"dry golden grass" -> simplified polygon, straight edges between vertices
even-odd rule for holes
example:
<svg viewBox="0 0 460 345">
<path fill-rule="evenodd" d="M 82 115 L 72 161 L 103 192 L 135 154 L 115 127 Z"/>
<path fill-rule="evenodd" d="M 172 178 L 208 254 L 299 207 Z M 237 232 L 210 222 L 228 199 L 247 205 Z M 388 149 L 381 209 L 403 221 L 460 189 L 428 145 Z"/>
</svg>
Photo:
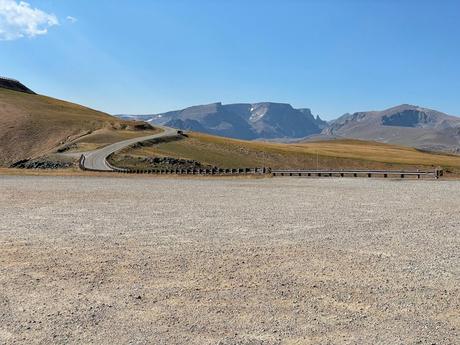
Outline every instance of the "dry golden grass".
<svg viewBox="0 0 460 345">
<path fill-rule="evenodd" d="M 137 131 L 135 130 L 116 130 L 108 128 L 103 128 L 92 133 L 84 136 L 74 141 L 70 147 L 71 148 L 65 152 L 70 153 L 84 152 L 94 150 L 120 141 L 134 138 L 142 136 L 147 136 L 155 134 L 161 132 L 162 130 L 158 128 L 154 128 L 150 130 Z"/>
<path fill-rule="evenodd" d="M 122 160 L 129 156 L 139 157 L 152 156 L 168 156 L 196 160 L 206 164 L 215 165 L 221 167 L 269 166 L 275 168 L 364 168 L 368 169 L 389 168 L 431 168 L 440 166 L 455 172 L 460 171 L 460 156 L 422 152 L 412 148 L 355 140 L 345 140 L 325 141 L 291 144 L 245 141 L 219 137 L 197 133 L 191 133 L 188 138 L 179 141 L 163 143 L 154 146 L 123 150 L 115 159 Z"/>
<path fill-rule="evenodd" d="M 49 152 L 57 147 L 101 128 L 122 129 L 126 127 L 128 123 L 101 112 L 75 104 L 39 95 L 33 95 L 0 88 L 0 166 L 7 166 L 16 161 L 23 159 L 32 158 Z"/>
</svg>

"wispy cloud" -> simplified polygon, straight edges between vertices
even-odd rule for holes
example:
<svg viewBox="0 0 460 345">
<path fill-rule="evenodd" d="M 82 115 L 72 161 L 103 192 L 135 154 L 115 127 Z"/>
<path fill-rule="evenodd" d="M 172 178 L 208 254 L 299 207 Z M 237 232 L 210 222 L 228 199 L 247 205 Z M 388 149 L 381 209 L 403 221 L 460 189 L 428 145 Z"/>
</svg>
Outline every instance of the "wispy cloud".
<svg viewBox="0 0 460 345">
<path fill-rule="evenodd" d="M 0 40 L 13 40 L 25 37 L 33 37 L 46 34 L 48 32 L 48 28 L 59 24 L 58 18 L 53 14 L 49 14 L 37 8 L 32 8 L 30 4 L 22 1 L 18 2 L 14 0 L 0 0 Z"/>
<path fill-rule="evenodd" d="M 66 17 L 67 21 L 68 21 L 73 24 L 74 22 L 75 24 L 78 20 L 77 18 L 70 16 L 68 16 Z"/>
</svg>

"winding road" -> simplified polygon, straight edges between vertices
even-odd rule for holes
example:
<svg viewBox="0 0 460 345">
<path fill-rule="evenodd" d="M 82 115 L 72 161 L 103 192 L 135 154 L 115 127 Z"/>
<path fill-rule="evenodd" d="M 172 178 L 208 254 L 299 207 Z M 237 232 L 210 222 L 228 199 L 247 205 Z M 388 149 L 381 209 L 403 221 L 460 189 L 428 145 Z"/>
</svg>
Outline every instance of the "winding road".
<svg viewBox="0 0 460 345">
<path fill-rule="evenodd" d="M 161 128 L 163 132 L 148 136 L 129 139 L 115 143 L 94 151 L 88 152 L 84 154 L 85 159 L 84 160 L 83 165 L 85 169 L 97 171 L 114 171 L 114 168 L 110 166 L 107 161 L 107 157 L 116 152 L 137 143 L 154 139 L 174 137 L 178 135 L 177 129 L 161 126 L 155 126 Z"/>
</svg>

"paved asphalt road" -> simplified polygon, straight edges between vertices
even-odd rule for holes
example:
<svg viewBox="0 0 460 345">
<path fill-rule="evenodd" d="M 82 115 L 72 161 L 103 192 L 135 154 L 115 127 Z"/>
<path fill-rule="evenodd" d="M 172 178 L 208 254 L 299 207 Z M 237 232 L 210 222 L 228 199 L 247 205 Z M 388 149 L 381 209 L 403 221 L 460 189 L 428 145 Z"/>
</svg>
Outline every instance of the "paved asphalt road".
<svg viewBox="0 0 460 345">
<path fill-rule="evenodd" d="M 122 141 L 112 144 L 97 150 L 89 152 L 84 154 L 85 158 L 84 167 L 88 169 L 102 171 L 112 171 L 113 169 L 108 165 L 106 160 L 109 155 L 115 152 L 137 143 L 153 139 L 163 138 L 175 136 L 177 135 L 177 129 L 169 128 L 170 127 L 156 126 L 162 128 L 163 132 L 153 135 L 142 137 L 135 138 Z"/>
</svg>

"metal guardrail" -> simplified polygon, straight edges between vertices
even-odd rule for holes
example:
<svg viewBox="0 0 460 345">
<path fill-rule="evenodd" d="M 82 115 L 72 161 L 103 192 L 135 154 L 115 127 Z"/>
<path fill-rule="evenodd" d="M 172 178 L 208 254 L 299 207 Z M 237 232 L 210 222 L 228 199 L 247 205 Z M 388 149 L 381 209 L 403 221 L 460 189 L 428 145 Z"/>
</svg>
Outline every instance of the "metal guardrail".
<svg viewBox="0 0 460 345">
<path fill-rule="evenodd" d="M 410 176 L 415 177 L 419 179 L 423 177 L 431 177 L 437 179 L 443 176 L 443 169 L 436 169 L 432 171 L 415 171 L 393 170 L 286 170 L 276 169 L 278 170 L 272 170 L 272 176 L 287 176 L 310 177 L 369 177 L 367 178 L 376 177 L 380 177 L 387 178 L 391 176 L 395 177 L 404 178 Z"/>
<path fill-rule="evenodd" d="M 271 174 L 271 169 L 266 167 L 246 168 L 181 168 L 159 169 L 137 169 L 119 168 L 112 165 L 106 161 L 106 164 L 113 170 L 108 172 L 127 174 L 145 174 L 168 175 L 208 175 L 221 176 L 244 175 L 262 175 Z M 99 171 L 101 170 L 87 169 L 84 164 L 86 159 L 84 155 L 81 155 L 79 162 L 79 169 L 87 171 Z"/>
<path fill-rule="evenodd" d="M 112 165 L 106 161 L 107 165 L 112 169 L 114 173 L 133 174 L 146 174 L 169 175 L 214 175 L 218 176 L 241 175 L 271 175 L 275 177 L 295 177 L 366 177 L 381 177 L 385 178 L 394 177 L 405 178 L 410 176 L 419 179 L 423 177 L 429 177 L 437 179 L 443 176 L 443 169 L 436 169 L 432 171 L 416 171 L 394 170 L 311 170 L 273 169 L 265 167 L 249 168 L 200 168 L 148 169 L 135 169 L 119 168 Z M 89 169 L 84 166 L 85 156 L 81 155 L 79 162 L 79 166 L 81 170 L 92 171 L 99 171 L 97 170 Z"/>
<path fill-rule="evenodd" d="M 120 170 L 114 171 L 118 173 L 131 174 L 145 174 L 168 175 L 195 175 L 224 176 L 247 175 L 265 175 L 271 173 L 269 168 L 235 168 L 231 169 L 217 168 L 176 168 L 172 169 L 130 169 Z"/>
</svg>

